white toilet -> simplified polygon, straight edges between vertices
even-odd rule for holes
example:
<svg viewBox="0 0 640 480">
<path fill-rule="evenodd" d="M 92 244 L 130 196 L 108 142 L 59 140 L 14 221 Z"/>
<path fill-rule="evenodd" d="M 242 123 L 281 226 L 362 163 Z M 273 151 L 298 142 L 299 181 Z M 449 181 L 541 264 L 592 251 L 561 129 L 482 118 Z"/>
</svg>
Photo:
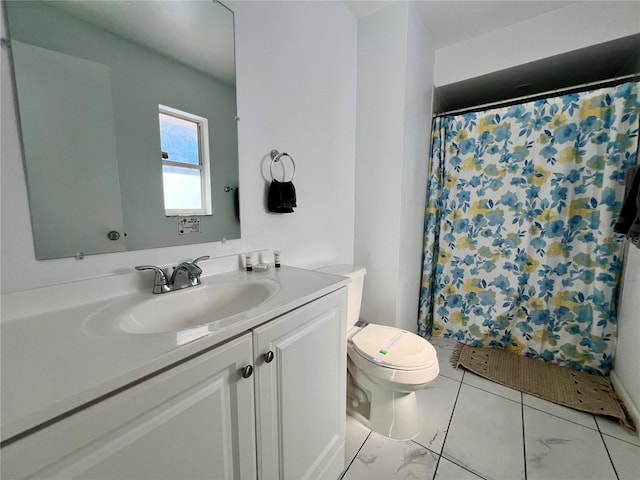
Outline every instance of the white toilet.
<svg viewBox="0 0 640 480">
<path fill-rule="evenodd" d="M 365 269 L 349 265 L 331 265 L 317 270 L 326 273 L 350 277 L 352 282 L 348 285 L 347 358 L 347 412 L 372 430 L 391 438 L 401 440 L 412 439 L 420 433 L 422 415 L 418 409 L 415 391 L 426 387 L 440 373 L 435 349 L 428 341 L 417 335 L 397 328 L 359 322 L 359 318 Z"/>
</svg>

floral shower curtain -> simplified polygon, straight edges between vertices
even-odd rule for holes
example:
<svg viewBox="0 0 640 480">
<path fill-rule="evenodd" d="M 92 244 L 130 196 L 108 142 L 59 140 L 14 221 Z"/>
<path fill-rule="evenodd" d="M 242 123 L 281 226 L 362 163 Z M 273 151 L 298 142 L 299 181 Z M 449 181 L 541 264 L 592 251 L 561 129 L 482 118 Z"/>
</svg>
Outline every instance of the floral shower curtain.
<svg viewBox="0 0 640 480">
<path fill-rule="evenodd" d="M 467 344 L 496 347 L 593 373 L 606 374 L 612 366 L 616 337 L 616 305 L 624 241 L 612 232 L 624 195 L 626 171 L 637 163 L 639 102 L 637 82 L 588 92 L 578 93 L 475 113 L 434 119 L 425 227 L 425 246 L 419 322 L 419 332 L 453 338 Z"/>
</svg>

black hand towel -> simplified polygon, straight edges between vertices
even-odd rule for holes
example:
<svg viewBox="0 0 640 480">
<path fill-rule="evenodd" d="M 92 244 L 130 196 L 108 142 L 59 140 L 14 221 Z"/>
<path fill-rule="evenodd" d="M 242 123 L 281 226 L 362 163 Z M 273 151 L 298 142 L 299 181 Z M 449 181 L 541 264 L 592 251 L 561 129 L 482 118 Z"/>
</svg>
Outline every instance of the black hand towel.
<svg viewBox="0 0 640 480">
<path fill-rule="evenodd" d="M 619 216 L 614 228 L 614 232 L 624 234 L 637 246 L 640 248 L 640 244 L 638 240 L 640 236 L 640 167 L 633 167 L 626 173 L 626 185 L 625 196 Z"/>
<path fill-rule="evenodd" d="M 268 207 L 269 211 L 279 213 L 293 213 L 293 207 L 297 207 L 296 198 L 296 193 L 295 188 L 292 182 L 280 182 L 276 180 L 272 180 L 269 190 L 268 201 Z"/>
<path fill-rule="evenodd" d="M 234 208 L 235 214 L 237 219 L 240 220 L 240 214 L 239 193 L 239 187 L 236 187 L 234 193 Z"/>
</svg>

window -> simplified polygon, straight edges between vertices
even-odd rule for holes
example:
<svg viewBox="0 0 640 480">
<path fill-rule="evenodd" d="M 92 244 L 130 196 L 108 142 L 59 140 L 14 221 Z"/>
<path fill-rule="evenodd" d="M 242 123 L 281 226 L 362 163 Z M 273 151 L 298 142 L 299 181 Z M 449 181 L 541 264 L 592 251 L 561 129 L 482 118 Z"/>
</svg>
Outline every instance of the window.
<svg viewBox="0 0 640 480">
<path fill-rule="evenodd" d="M 201 117 L 169 107 L 159 105 L 159 119 L 161 143 L 163 178 L 164 206 L 166 216 L 191 215 L 212 215 L 208 138 L 208 122 L 206 118 Z"/>
</svg>

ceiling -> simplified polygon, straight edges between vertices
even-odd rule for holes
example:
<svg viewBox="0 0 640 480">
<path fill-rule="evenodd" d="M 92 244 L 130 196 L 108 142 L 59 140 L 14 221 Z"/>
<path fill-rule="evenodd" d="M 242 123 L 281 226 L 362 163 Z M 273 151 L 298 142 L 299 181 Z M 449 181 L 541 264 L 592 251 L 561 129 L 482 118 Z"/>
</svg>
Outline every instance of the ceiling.
<svg viewBox="0 0 640 480">
<path fill-rule="evenodd" d="M 440 48 L 464 41 L 489 32 L 562 8 L 576 1 L 549 1 L 513 0 L 509 1 L 461 0 L 415 0 L 415 4 L 436 48 Z M 344 0 L 347 6 L 357 19 L 371 14 L 394 2 L 386 0 Z"/>
<path fill-rule="evenodd" d="M 229 10 L 208 0 L 163 0 L 153 2 L 153 8 L 149 8 L 150 2 L 132 0 L 115 2 L 77 0 L 49 1 L 50 3 L 125 38 L 142 43 L 202 71 L 209 72 L 231 85 L 235 83 L 233 16 Z M 459 83 L 440 87 L 441 108 L 451 110 L 606 78 L 638 71 L 640 61 L 629 66 L 628 59 L 640 56 L 640 35 L 628 39 L 578 51 Z M 436 48 L 443 48 L 567 6 L 582 0 L 565 1 L 553 0 L 409 0 L 413 2 Z M 365 17 L 393 3 L 406 0 L 343 0 L 356 18 Z M 522 90 L 523 84 L 528 84 L 528 90 Z"/>
<path fill-rule="evenodd" d="M 70 0 L 49 0 L 48 5 L 62 9 L 69 13 L 125 39 L 139 44 L 217 78 L 230 85 L 235 85 L 234 34 L 233 13 L 223 5 L 206 0 L 161 0 L 152 2 L 135 0 L 105 1 Z"/>
<path fill-rule="evenodd" d="M 605 43 L 596 45 L 452 84 L 440 86 L 436 89 L 438 100 L 435 113 L 468 108 L 493 102 L 501 102 L 529 95 L 533 95 L 623 76 L 640 73 L 640 33 Z M 509 0 L 498 1 L 474 0 L 413 0 L 417 10 L 437 49 L 469 40 L 482 35 L 570 5 L 576 1 L 550 1 Z M 344 0 L 356 18 L 368 16 L 396 1 Z"/>
</svg>

